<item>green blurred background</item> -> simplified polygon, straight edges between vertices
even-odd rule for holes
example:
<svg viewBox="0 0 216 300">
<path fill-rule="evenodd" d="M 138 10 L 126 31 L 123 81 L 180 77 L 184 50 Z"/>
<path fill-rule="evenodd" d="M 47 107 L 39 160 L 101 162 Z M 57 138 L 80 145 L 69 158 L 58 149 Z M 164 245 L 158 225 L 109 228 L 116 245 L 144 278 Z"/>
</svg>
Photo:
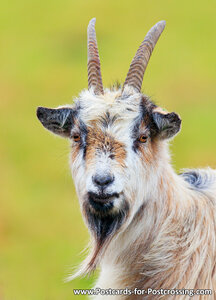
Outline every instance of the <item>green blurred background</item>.
<svg viewBox="0 0 216 300">
<path fill-rule="evenodd" d="M 35 116 L 36 107 L 41 105 L 51 107 L 70 103 L 80 90 L 87 87 L 86 52 L 86 30 L 89 20 L 93 17 L 97 18 L 96 28 L 102 67 L 104 85 L 109 86 L 116 80 L 124 80 L 133 56 L 148 29 L 161 19 L 167 20 L 167 25 L 151 59 L 144 79 L 143 90 L 159 104 L 171 111 L 176 110 L 183 119 L 182 130 L 172 143 L 173 163 L 176 170 L 186 167 L 216 166 L 216 140 L 215 136 L 216 126 L 216 75 L 216 33 L 216 1 L 186 0 L 177 1 L 169 0 L 158 1 L 135 0 L 131 1 L 71 0 L 9 0 L 0 3 L 0 202 L 0 300 L 65 300 L 74 299 L 73 288 L 86 288 L 92 285 L 93 279 L 77 279 L 70 283 L 64 283 L 63 279 L 82 259 L 84 255 L 79 254 L 88 241 L 88 233 L 83 223 L 68 166 L 69 145 L 66 140 L 56 138 L 43 129 Z"/>
</svg>

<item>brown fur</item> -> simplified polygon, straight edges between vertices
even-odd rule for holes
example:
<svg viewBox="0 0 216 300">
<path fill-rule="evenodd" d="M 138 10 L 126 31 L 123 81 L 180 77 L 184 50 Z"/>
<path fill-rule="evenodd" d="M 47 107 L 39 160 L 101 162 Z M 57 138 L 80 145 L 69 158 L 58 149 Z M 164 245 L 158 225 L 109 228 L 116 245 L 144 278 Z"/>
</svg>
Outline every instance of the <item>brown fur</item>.
<svg viewBox="0 0 216 300">
<path fill-rule="evenodd" d="M 104 132 L 94 124 L 92 125 L 94 126 L 89 127 L 88 132 L 87 142 L 86 157 L 87 163 L 92 161 L 97 154 L 97 150 L 108 152 L 110 153 L 110 157 L 115 159 L 123 169 L 125 166 L 125 162 L 126 152 L 124 148 L 123 144 L 118 141 L 117 141 L 109 134 L 105 132 Z"/>
</svg>

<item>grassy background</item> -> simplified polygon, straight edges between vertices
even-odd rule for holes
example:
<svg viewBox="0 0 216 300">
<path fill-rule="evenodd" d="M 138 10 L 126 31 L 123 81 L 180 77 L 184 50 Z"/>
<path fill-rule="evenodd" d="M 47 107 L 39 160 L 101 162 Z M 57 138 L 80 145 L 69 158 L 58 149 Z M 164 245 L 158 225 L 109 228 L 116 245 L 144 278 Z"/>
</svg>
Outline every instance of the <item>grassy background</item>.
<svg viewBox="0 0 216 300">
<path fill-rule="evenodd" d="M 35 114 L 36 107 L 40 105 L 54 107 L 61 104 L 70 103 L 80 90 L 87 87 L 86 56 L 86 28 L 89 20 L 93 17 L 97 18 L 97 34 L 102 66 L 103 82 L 107 86 L 117 79 L 124 81 L 132 57 L 148 29 L 156 22 L 162 19 L 167 20 L 167 27 L 157 46 L 145 75 L 143 90 L 161 105 L 171 111 L 175 110 L 181 115 L 183 122 L 181 134 L 172 142 L 173 164 L 177 170 L 184 167 L 216 166 L 216 134 L 216 92 L 215 85 L 216 71 L 215 0 L 183 0 L 179 1 L 167 0 L 160 1 L 150 0 L 117 1 L 85 0 L 40 0 L 2 0 L 0 6 L 0 202 L 0 300 L 65 300 L 74 299 L 72 288 L 90 288 L 93 279 L 79 279 L 67 284 L 63 283 L 63 279 L 71 269 L 81 261 L 83 255 L 78 255 L 88 241 L 88 234 L 81 217 L 68 165 L 68 153 L 69 149 L 67 141 L 55 138 L 47 133 L 37 121 Z"/>
</svg>

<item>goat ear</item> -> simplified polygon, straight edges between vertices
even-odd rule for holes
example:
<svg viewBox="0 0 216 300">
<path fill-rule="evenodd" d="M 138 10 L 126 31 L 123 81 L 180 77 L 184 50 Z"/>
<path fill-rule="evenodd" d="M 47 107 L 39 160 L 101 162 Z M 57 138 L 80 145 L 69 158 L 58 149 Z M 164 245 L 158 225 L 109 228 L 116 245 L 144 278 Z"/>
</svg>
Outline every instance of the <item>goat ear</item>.
<svg viewBox="0 0 216 300">
<path fill-rule="evenodd" d="M 74 114 L 74 110 L 71 108 L 61 108 L 53 109 L 41 107 L 37 107 L 37 116 L 40 121 L 45 128 L 54 133 L 63 137 L 69 137 L 70 135 L 71 129 L 73 125 Z"/>
<path fill-rule="evenodd" d="M 152 117 L 153 115 L 153 120 L 156 126 L 156 134 L 159 138 L 164 139 L 168 139 L 176 135 L 179 131 L 181 127 L 181 120 L 178 114 L 177 114 L 173 112 L 170 113 L 162 111 L 162 109 L 157 109 L 153 112 Z"/>
</svg>

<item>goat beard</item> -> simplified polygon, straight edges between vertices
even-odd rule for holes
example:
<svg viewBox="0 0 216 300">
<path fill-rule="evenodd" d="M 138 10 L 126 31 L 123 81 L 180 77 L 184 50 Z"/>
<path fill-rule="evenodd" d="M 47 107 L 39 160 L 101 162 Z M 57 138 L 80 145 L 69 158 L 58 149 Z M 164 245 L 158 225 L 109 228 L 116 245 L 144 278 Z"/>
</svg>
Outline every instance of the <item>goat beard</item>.
<svg viewBox="0 0 216 300">
<path fill-rule="evenodd" d="M 84 215 L 91 233 L 92 233 L 94 240 L 94 244 L 92 252 L 88 258 L 88 260 L 85 271 L 89 273 L 90 272 L 94 271 L 99 262 L 101 257 L 111 241 L 114 236 L 119 232 L 121 227 L 125 222 L 128 216 L 129 209 L 129 205 L 127 201 L 125 201 L 121 209 L 117 211 L 111 211 L 106 214 L 101 214 L 93 211 L 89 205 L 87 201 L 83 206 Z"/>
</svg>

